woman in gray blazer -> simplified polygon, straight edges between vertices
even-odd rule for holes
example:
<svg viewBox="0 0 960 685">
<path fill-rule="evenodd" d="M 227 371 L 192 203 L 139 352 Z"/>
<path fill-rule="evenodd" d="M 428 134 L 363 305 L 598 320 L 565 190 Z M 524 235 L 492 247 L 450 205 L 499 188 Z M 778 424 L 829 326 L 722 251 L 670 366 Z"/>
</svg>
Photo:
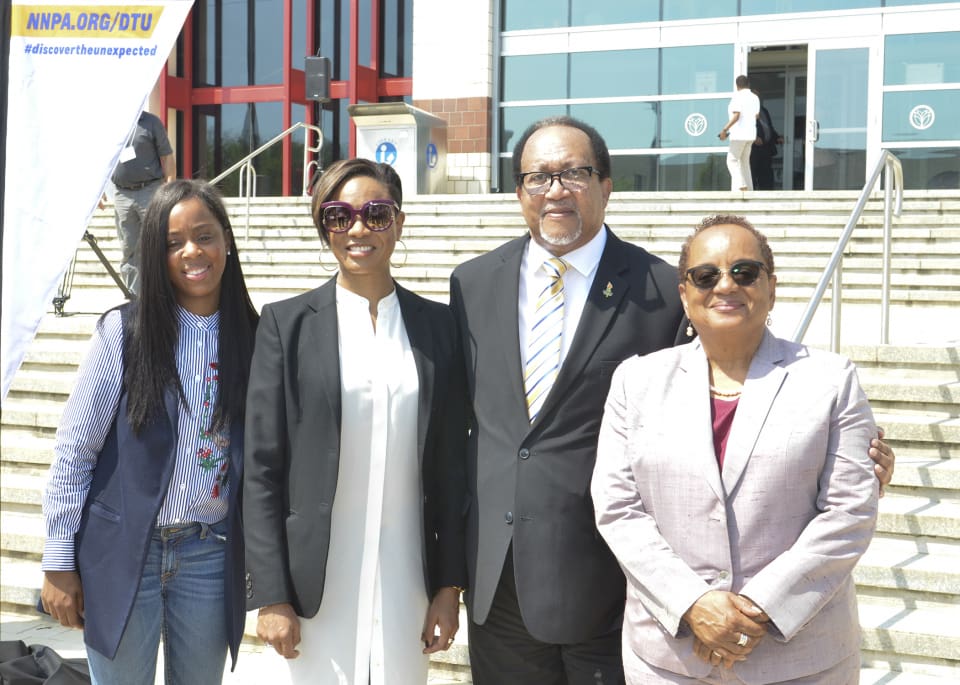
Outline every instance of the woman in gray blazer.
<svg viewBox="0 0 960 685">
<path fill-rule="evenodd" d="M 679 293 L 687 316 L 700 337 L 687 345 L 627 360 L 615 372 L 603 419 L 592 488 L 598 527 L 624 570 L 628 583 L 624 628 L 624 664 L 628 683 L 855 683 L 859 672 L 859 629 L 852 569 L 871 541 L 877 512 L 878 486 L 867 450 L 877 428 L 852 364 L 845 358 L 775 338 L 765 327 L 776 297 L 773 255 L 764 236 L 742 217 L 719 216 L 706 219 L 681 249 Z"/>
</svg>

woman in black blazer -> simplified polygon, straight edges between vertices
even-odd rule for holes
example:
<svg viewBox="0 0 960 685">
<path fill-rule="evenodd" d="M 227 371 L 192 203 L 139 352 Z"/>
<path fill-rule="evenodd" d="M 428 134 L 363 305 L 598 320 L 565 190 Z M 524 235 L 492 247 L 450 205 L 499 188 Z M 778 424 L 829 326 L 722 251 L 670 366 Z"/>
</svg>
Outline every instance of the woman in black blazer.
<svg viewBox="0 0 960 685">
<path fill-rule="evenodd" d="M 357 159 L 334 163 L 317 182 L 312 203 L 313 218 L 323 242 L 340 266 L 336 277 L 309 293 L 264 307 L 256 339 L 247 404 L 244 500 L 248 609 L 259 608 L 258 635 L 287 660 L 278 677 L 289 671 L 289 682 L 334 683 L 426 683 L 428 653 L 448 648 L 458 627 L 459 594 L 466 581 L 464 556 L 465 442 L 464 381 L 455 324 L 447 307 L 409 292 L 392 281 L 389 263 L 404 224 L 400 178 L 390 166 Z"/>
</svg>

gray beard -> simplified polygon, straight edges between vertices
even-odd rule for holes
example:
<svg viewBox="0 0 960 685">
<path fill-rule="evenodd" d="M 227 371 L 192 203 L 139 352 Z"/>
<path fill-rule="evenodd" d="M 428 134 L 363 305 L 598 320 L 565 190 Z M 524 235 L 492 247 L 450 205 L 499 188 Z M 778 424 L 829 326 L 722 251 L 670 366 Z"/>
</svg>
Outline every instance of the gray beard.
<svg viewBox="0 0 960 685">
<path fill-rule="evenodd" d="M 540 223 L 540 237 L 542 241 L 554 247 L 565 247 L 574 243 L 580 239 L 583 233 L 582 220 L 580 220 L 575 231 L 571 233 L 567 233 L 559 235 L 549 233 L 545 230 L 542 217 Z"/>
</svg>

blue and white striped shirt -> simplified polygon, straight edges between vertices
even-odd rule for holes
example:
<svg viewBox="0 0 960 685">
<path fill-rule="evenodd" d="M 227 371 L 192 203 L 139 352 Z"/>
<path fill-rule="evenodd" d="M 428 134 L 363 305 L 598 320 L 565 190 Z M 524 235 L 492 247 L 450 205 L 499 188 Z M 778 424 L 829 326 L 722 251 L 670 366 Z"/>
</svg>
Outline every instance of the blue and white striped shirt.
<svg viewBox="0 0 960 685">
<path fill-rule="evenodd" d="M 55 453 L 43 499 L 47 535 L 42 562 L 43 571 L 75 570 L 74 539 L 99 455 L 116 415 L 122 390 L 122 325 L 120 312 L 114 311 L 108 314 L 92 338 L 92 346 L 80 368 L 76 385 L 66 404 L 56 435 Z M 176 365 L 187 403 L 179 406 L 175 464 L 170 482 L 156 521 L 158 527 L 192 522 L 215 523 L 227 515 L 229 428 L 214 434 L 209 431 L 218 389 L 218 344 L 219 312 L 204 318 L 179 307 L 179 337 L 176 350 Z"/>
</svg>

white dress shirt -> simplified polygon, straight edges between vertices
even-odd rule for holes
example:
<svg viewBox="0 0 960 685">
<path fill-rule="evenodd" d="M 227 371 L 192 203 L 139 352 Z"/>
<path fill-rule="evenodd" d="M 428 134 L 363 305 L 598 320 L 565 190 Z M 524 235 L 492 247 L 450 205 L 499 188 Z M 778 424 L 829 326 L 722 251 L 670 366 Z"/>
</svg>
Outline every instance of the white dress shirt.
<svg viewBox="0 0 960 685">
<path fill-rule="evenodd" d="M 561 366 L 570 348 L 580 320 L 590 287 L 594 279 L 606 242 L 607 233 L 605 224 L 589 243 L 562 256 L 568 267 L 562 277 L 564 288 L 564 317 L 560 359 Z M 536 309 L 536 295 L 550 283 L 550 276 L 541 268 L 543 263 L 554 256 L 532 239 L 528 243 L 522 259 L 519 276 L 518 316 L 519 328 L 519 345 L 522 369 L 526 366 L 529 325 Z"/>
</svg>

